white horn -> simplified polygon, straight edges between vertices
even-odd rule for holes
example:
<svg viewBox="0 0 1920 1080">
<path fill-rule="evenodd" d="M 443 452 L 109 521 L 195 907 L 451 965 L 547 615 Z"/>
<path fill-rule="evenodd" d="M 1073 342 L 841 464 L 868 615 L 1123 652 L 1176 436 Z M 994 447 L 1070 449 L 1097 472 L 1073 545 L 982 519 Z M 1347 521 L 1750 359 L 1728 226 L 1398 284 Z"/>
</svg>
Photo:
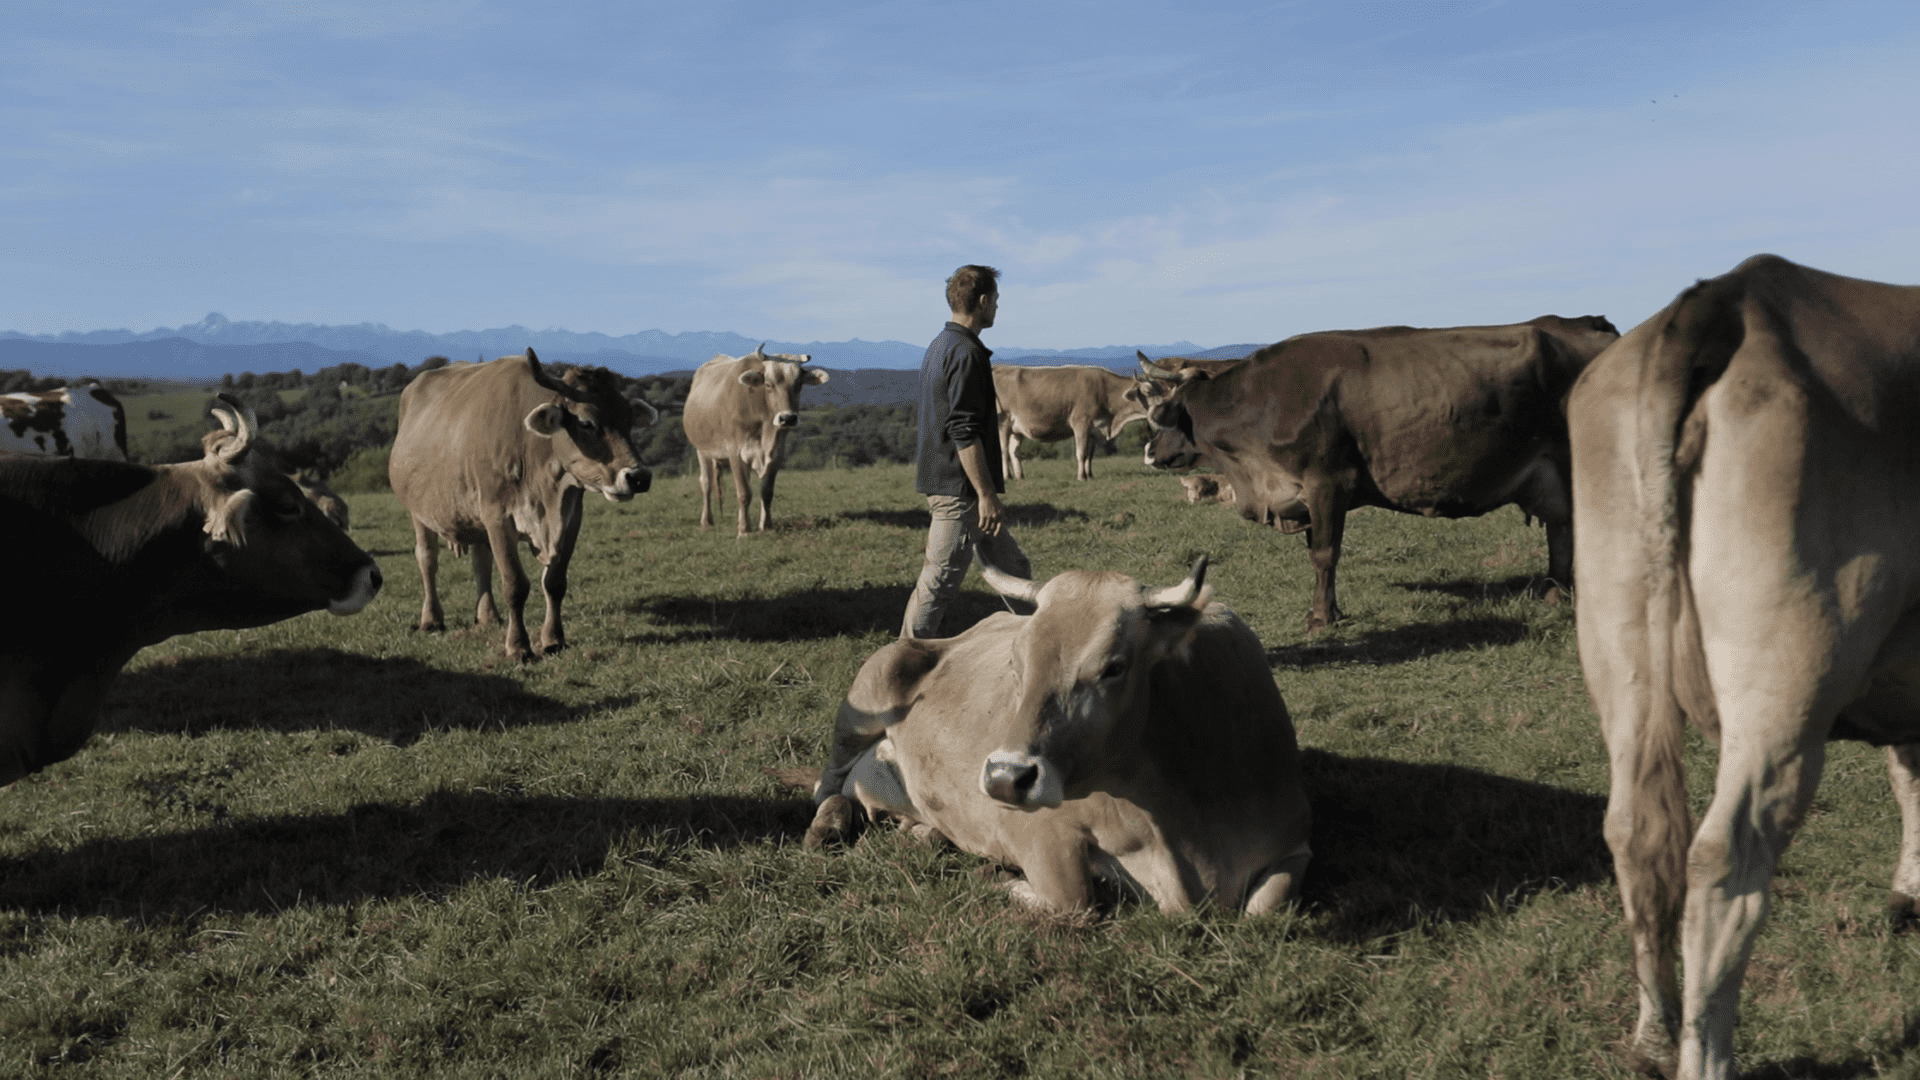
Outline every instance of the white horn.
<svg viewBox="0 0 1920 1080">
<path fill-rule="evenodd" d="M 998 593 L 1006 597 L 1037 603 L 1037 596 L 1042 586 L 1031 580 L 1014 576 L 1003 572 L 988 564 L 982 560 L 982 571 L 986 582 Z"/>
<path fill-rule="evenodd" d="M 222 393 L 216 396 L 226 407 L 214 406 L 212 411 L 225 429 L 234 433 L 232 437 L 223 442 L 215 455 L 220 461 L 229 463 L 237 459 L 246 452 L 258 428 L 257 417 L 253 409 L 231 395 Z"/>
<path fill-rule="evenodd" d="M 1209 557 L 1203 554 L 1196 562 L 1187 578 L 1180 583 L 1148 594 L 1143 598 L 1146 606 L 1153 608 L 1169 608 L 1193 605 L 1202 592 Z"/>
</svg>

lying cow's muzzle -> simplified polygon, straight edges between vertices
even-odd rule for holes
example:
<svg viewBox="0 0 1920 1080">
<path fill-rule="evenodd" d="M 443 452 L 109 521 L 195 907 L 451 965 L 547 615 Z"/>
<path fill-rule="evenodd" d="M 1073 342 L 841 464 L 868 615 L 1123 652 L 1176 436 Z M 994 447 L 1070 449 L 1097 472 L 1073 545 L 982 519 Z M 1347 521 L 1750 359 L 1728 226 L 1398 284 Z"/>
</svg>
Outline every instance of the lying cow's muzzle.
<svg viewBox="0 0 1920 1080">
<path fill-rule="evenodd" d="M 1025 753 L 997 751 L 989 755 L 983 769 L 981 783 L 983 792 L 995 800 L 1023 809 L 1060 806 L 1065 794 L 1059 771 L 1044 758 Z"/>
<path fill-rule="evenodd" d="M 640 493 L 649 491 L 651 480 L 651 470 L 643 466 L 621 471 L 613 485 L 601 488 L 603 496 L 610 501 L 625 501 Z"/>
<path fill-rule="evenodd" d="M 383 576 L 378 566 L 370 562 L 355 573 L 349 592 L 344 596 L 328 603 L 329 612 L 336 615 L 349 615 L 359 612 L 375 598 L 383 583 Z"/>
</svg>

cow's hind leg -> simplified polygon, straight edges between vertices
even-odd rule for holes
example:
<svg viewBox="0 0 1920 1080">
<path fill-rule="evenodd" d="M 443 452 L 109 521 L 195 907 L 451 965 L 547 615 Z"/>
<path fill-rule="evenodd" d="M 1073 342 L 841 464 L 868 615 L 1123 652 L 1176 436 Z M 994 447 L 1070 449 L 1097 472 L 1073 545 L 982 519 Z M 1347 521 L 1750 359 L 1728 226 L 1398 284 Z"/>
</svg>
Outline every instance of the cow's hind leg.
<svg viewBox="0 0 1920 1080">
<path fill-rule="evenodd" d="M 729 460 L 729 467 L 732 477 L 737 509 L 737 536 L 745 536 L 749 529 L 750 484 L 747 464 L 742 458 L 734 457 Z"/>
<path fill-rule="evenodd" d="M 1889 773 L 1902 816 L 1902 840 L 1888 903 L 1888 914 L 1897 930 L 1920 924 L 1920 742 L 1887 748 Z"/>
<path fill-rule="evenodd" d="M 412 520 L 415 537 L 415 555 L 422 581 L 422 607 L 417 629 L 424 631 L 442 631 L 445 627 L 443 611 L 437 592 L 437 573 L 438 537 L 415 515 Z"/>
<path fill-rule="evenodd" d="M 545 609 L 540 648 L 542 654 L 555 654 L 566 646 L 561 612 L 568 585 L 568 570 L 581 525 L 583 488 L 567 488 L 562 494 L 560 511 L 561 527 L 542 574 L 542 587 Z"/>
<path fill-rule="evenodd" d="M 1021 444 L 1021 435 L 1010 425 L 1003 430 L 1004 464 L 1005 475 L 1010 479 L 1023 479 L 1023 472 L 1017 450 Z"/>
<path fill-rule="evenodd" d="M 1310 517 L 1307 539 L 1310 558 L 1315 574 L 1315 588 L 1306 628 L 1310 634 L 1344 618 L 1337 602 L 1336 573 L 1344 531 L 1344 522 L 1349 494 L 1328 477 L 1309 478 L 1304 494 Z"/>
<path fill-rule="evenodd" d="M 468 553 L 473 573 L 476 592 L 475 611 L 475 626 L 492 627 L 501 623 L 494 598 L 492 582 L 494 571 L 494 559 L 492 545 L 485 539 L 474 542 L 469 548 Z"/>
</svg>

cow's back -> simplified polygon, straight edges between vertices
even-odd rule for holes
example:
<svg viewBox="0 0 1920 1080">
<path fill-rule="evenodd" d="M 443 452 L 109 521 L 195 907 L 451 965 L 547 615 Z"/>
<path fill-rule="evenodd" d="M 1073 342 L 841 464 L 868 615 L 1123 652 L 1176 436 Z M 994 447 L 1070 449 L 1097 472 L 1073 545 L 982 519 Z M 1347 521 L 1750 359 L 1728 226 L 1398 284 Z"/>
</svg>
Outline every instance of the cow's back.
<svg viewBox="0 0 1920 1080">
<path fill-rule="evenodd" d="M 409 511 L 446 537 L 474 529 L 482 507 L 512 504 L 522 477 L 538 476 L 551 453 L 549 440 L 537 438 L 523 428 L 526 414 L 555 396 L 536 384 L 523 358 L 510 357 L 483 364 L 455 364 L 422 373 L 403 390 L 398 429 L 390 456 L 389 478 L 396 497 Z"/>
<path fill-rule="evenodd" d="M 695 371 L 684 406 L 682 425 L 688 442 L 697 450 L 713 455 L 729 456 L 744 447 L 759 444 L 761 428 L 771 420 L 762 394 L 749 392 L 738 380 L 745 363 L 741 358 L 715 357 Z"/>
</svg>

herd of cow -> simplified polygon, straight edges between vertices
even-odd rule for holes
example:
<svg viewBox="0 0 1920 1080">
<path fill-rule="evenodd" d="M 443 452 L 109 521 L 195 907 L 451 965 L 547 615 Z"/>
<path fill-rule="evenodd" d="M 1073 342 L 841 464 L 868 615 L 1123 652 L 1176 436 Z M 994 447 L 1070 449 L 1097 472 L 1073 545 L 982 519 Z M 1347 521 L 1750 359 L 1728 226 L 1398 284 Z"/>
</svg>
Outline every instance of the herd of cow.
<svg viewBox="0 0 1920 1080">
<path fill-rule="evenodd" d="M 1340 619 L 1334 584 L 1346 511 L 1368 505 L 1433 516 L 1478 515 L 1512 502 L 1547 525 L 1550 585 L 1581 584 L 1576 610 L 1580 656 L 1611 759 L 1606 829 L 1631 933 L 1640 1008 L 1630 1050 L 1641 1064 L 1681 1077 L 1731 1076 L 1734 1010 L 1777 860 L 1810 806 L 1830 737 L 1884 745 L 1904 828 L 1889 904 L 1896 921 L 1920 920 L 1920 429 L 1920 289 L 1845 278 L 1759 255 L 1721 277 L 1701 281 L 1624 336 L 1598 316 L 1452 329 L 1385 328 L 1297 335 L 1238 361 L 1145 361 L 1134 379 L 1087 367 L 994 369 L 1010 471 L 1018 478 L 1018 440 L 1074 438 L 1079 477 L 1090 478 L 1092 445 L 1138 419 L 1152 424 L 1147 462 L 1166 469 L 1211 464 L 1221 497 L 1250 520 L 1305 535 L 1316 580 L 1308 629 Z M 1119 574 L 1068 570 L 1041 584 L 988 571 L 991 587 L 1034 605 L 1032 615 L 995 614 L 953 639 L 897 639 L 867 660 L 841 705 L 808 844 L 845 829 L 855 804 L 1022 870 L 1016 894 L 1051 910 L 1088 906 L 1095 877 L 1179 911 L 1204 902 L 1262 913 L 1295 896 L 1311 852 L 1294 732 L 1257 638 L 1211 594 L 1203 558 L 1183 583 L 1155 590 Z M 251 411 L 223 398 L 200 462 L 147 466 L 126 461 L 124 416 L 102 389 L 0 397 L 0 553 L 35 573 L 9 586 L 17 618 L 0 629 L 0 785 L 72 755 L 86 740 L 107 685 L 138 649 L 179 633 L 260 625 L 316 609 L 358 612 L 381 588 L 380 568 L 260 450 Z M 501 621 L 489 585 L 496 568 L 506 595 L 506 653 L 523 661 L 565 645 L 560 610 L 586 490 L 626 501 L 650 486 L 629 434 L 647 404 L 625 397 L 611 372 L 577 368 L 556 376 L 527 354 L 424 371 L 404 392 L 389 478 L 414 525 L 424 631 L 445 625 L 433 575 L 440 544 L 472 556 L 482 624 Z M 774 481 L 802 386 L 828 380 L 805 356 L 767 353 L 713 359 L 695 375 L 682 424 L 698 456 L 705 528 L 721 463 L 733 471 L 740 533 L 748 531 L 748 469 L 761 475 L 759 528 L 768 528 Z M 1688 808 L 1680 750 L 1687 720 L 1721 745 L 1714 797 L 1696 827 Z M 525 540 L 541 562 L 546 615 L 536 651 L 522 616 L 531 587 L 516 554 Z"/>
</svg>

